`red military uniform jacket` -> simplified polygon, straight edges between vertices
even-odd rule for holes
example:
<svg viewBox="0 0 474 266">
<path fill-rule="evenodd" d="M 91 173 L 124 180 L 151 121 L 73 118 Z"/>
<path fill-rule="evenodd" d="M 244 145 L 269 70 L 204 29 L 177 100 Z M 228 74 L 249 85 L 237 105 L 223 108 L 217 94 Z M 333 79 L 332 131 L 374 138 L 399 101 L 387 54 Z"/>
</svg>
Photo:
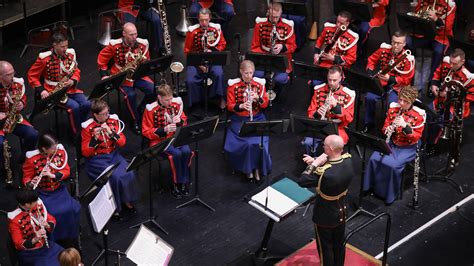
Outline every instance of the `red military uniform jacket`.
<svg viewBox="0 0 474 266">
<path fill-rule="evenodd" d="M 436 1 L 436 5 L 435 8 L 438 18 L 436 22 L 437 35 L 435 36 L 435 40 L 445 45 L 449 45 L 449 37 L 453 37 L 453 26 L 455 18 L 456 10 L 456 5 L 455 0 L 423 0 L 419 0 L 416 9 L 415 7 L 415 12 L 418 12 L 420 10 L 424 10 L 428 6 L 432 7 L 434 1 Z"/>
<path fill-rule="evenodd" d="M 408 55 L 405 59 L 396 66 L 393 70 L 389 72 L 390 78 L 387 83 L 387 81 L 380 80 L 380 82 L 383 87 L 390 84 L 393 84 L 393 89 L 398 92 L 401 86 L 405 86 L 410 85 L 413 79 L 415 72 L 415 59 L 413 55 Z M 382 69 L 389 65 L 394 63 L 398 58 L 402 56 L 405 51 L 405 48 L 396 58 L 392 52 L 392 47 L 390 44 L 382 43 L 379 49 L 377 50 L 368 58 L 367 69 L 370 73 L 368 74 L 376 74 L 376 68 Z"/>
<path fill-rule="evenodd" d="M 51 227 L 47 229 L 48 233 L 52 232 L 55 226 L 56 222 L 55 218 L 47 212 L 46 208 L 40 198 L 37 201 L 37 205 L 29 211 L 26 211 L 19 207 L 15 210 L 8 213 L 8 228 L 14 245 L 17 250 L 32 250 L 42 248 L 45 244 L 45 240 L 43 239 L 32 245 L 32 240 L 36 235 L 34 233 L 42 228 L 33 221 L 30 215 L 38 216 L 47 217 L 46 220 Z"/>
<path fill-rule="evenodd" d="M 81 139 L 82 139 L 81 145 L 82 155 L 86 157 L 89 157 L 102 154 L 107 154 L 111 153 L 118 147 L 123 147 L 126 143 L 126 138 L 122 131 L 123 131 L 123 122 L 119 120 L 118 116 L 112 113 L 105 122 L 114 132 L 109 136 L 106 134 L 101 134 L 97 140 L 95 139 L 93 134 L 94 128 L 101 127 L 101 125 L 96 120 L 92 118 L 82 123 Z"/>
<path fill-rule="evenodd" d="M 293 53 L 297 47 L 296 43 L 296 39 L 294 31 L 294 21 L 282 18 L 276 24 L 276 39 L 275 44 L 280 44 L 284 45 L 280 53 L 281 54 L 285 54 L 288 59 L 288 67 L 286 72 L 288 73 L 292 71 L 292 67 L 291 62 Z M 251 46 L 251 51 L 254 52 L 267 54 L 271 54 L 271 40 L 273 33 L 273 25 L 267 18 L 263 18 L 257 17 L 256 22 L 254 29 Z"/>
<path fill-rule="evenodd" d="M 176 97 L 172 99 L 171 105 L 167 108 L 163 107 L 156 101 L 150 104 L 146 104 L 146 109 L 143 116 L 142 127 L 143 136 L 150 140 L 150 146 L 152 146 L 167 138 L 173 136 L 176 132 L 170 132 L 166 133 L 163 128 L 173 122 L 173 117 L 178 116 L 181 120 L 178 124 L 177 122 L 177 127 L 182 126 L 187 124 L 187 117 L 183 111 L 183 103 L 181 97 Z"/>
<path fill-rule="evenodd" d="M 113 64 L 110 70 L 110 75 L 118 74 L 124 66 L 129 62 L 134 61 L 135 57 L 143 56 L 146 58 L 142 60 L 144 61 L 150 59 L 149 49 L 149 45 L 148 40 L 140 38 L 136 38 L 136 44 L 133 48 L 125 44 L 122 38 L 118 39 L 112 39 L 107 46 L 103 48 L 100 52 L 98 56 L 97 62 L 99 70 L 101 77 L 109 75 L 109 64 L 112 59 Z M 122 86 L 126 86 L 130 87 L 133 86 L 133 81 L 127 79 L 123 82 Z M 152 82 L 149 77 L 145 77 L 142 79 Z"/>
<path fill-rule="evenodd" d="M 48 160 L 50 161 L 50 172 L 55 175 L 55 178 L 51 178 L 48 176 L 43 176 L 37 188 L 48 191 L 54 191 L 60 186 L 60 182 L 69 178 L 70 174 L 70 168 L 68 164 L 68 157 L 67 152 L 62 144 L 58 144 L 56 154 L 54 154 L 54 157 L 49 157 L 42 153 L 38 150 L 30 151 L 26 153 L 26 159 L 23 165 L 23 177 L 22 181 L 24 185 L 26 185 L 31 182 L 33 178 L 40 175 Z"/>
<path fill-rule="evenodd" d="M 370 20 L 369 25 L 372 27 L 379 27 L 383 25 L 385 21 L 386 17 L 386 8 L 389 6 L 390 0 L 372 0 L 368 2 L 375 2 L 379 5 L 373 9 L 372 19 Z"/>
<path fill-rule="evenodd" d="M 244 116 L 249 117 L 251 113 L 247 110 L 240 110 L 239 105 L 246 102 L 248 98 L 247 89 L 247 84 L 239 78 L 235 79 L 229 79 L 228 84 L 229 86 L 227 90 L 227 109 L 230 111 L 235 113 L 240 116 Z M 261 110 L 267 107 L 269 102 L 268 95 L 265 89 L 265 79 L 254 77 L 250 85 L 251 90 L 257 92 L 259 98 L 257 102 L 253 102 L 252 107 L 252 112 L 254 116 L 261 112 Z"/>
<path fill-rule="evenodd" d="M 206 31 L 198 24 L 188 27 L 188 31 L 186 35 L 185 41 L 184 52 L 186 54 L 189 52 L 204 52 L 203 45 L 205 45 L 207 49 L 214 51 L 223 51 L 226 47 L 226 41 L 222 32 L 220 24 L 213 23 L 209 23 L 207 30 L 207 43 L 203 44 L 204 40 L 203 39 L 204 34 Z"/>
<path fill-rule="evenodd" d="M 447 75 L 450 74 L 453 80 L 457 80 L 463 85 L 466 92 L 466 95 L 464 103 L 464 107 L 463 118 L 469 117 L 470 113 L 470 102 L 474 101 L 474 73 L 469 72 L 464 65 L 456 71 L 449 73 L 451 68 L 450 57 L 446 56 L 441 64 L 436 70 L 433 75 L 432 85 L 437 85 L 440 89 Z M 446 99 L 443 97 L 437 97 L 434 101 L 434 106 L 437 111 L 438 106 L 443 104 Z"/>
<path fill-rule="evenodd" d="M 135 17 L 137 17 L 139 12 L 139 8 L 135 9 L 133 9 L 133 7 L 135 4 L 135 0 L 118 0 L 118 6 L 117 4 L 118 9 L 122 10 L 123 12 L 131 14 Z"/>
<path fill-rule="evenodd" d="M 197 2 L 196 1 L 200 3 L 200 5 L 204 8 L 209 8 L 214 4 L 214 0 L 193 0 L 193 2 Z M 217 1 L 222 1 L 228 4 L 233 4 L 232 1 L 233 0 L 219 0 Z"/>
<path fill-rule="evenodd" d="M 23 78 L 13 78 L 13 82 L 11 86 L 9 88 L 5 88 L 0 82 L 0 112 L 7 113 L 9 108 L 6 104 L 6 101 L 8 101 L 7 94 L 8 93 L 12 99 L 19 96 L 24 107 L 22 108 L 24 109 L 26 105 L 26 100 L 25 87 Z M 22 124 L 31 126 L 29 122 L 24 118 L 21 123 Z M 5 135 L 3 131 L 3 125 L 0 129 L 0 136 L 1 136 Z M 2 124 L 5 120 L 5 119 L 1 121 Z"/>
<path fill-rule="evenodd" d="M 333 97 L 337 100 L 338 104 L 326 113 L 326 118 L 330 118 L 332 120 L 339 120 L 338 127 L 338 134 L 343 138 L 345 145 L 348 141 L 348 136 L 344 128 L 348 126 L 352 122 L 354 113 L 354 103 L 356 95 L 354 91 L 346 87 L 340 86 L 337 90 L 333 92 Z M 307 115 L 311 118 L 315 118 L 319 119 L 320 117 L 317 112 L 320 107 L 324 106 L 326 99 L 329 94 L 329 89 L 328 84 L 324 83 L 314 87 L 314 93 L 312 97 L 311 103 L 307 111 Z"/>
<path fill-rule="evenodd" d="M 332 62 L 326 60 L 322 60 L 319 65 L 323 67 L 330 67 L 334 65 L 341 65 L 344 67 L 348 68 L 356 61 L 357 53 L 357 43 L 359 39 L 359 35 L 348 28 L 338 39 L 333 47 L 329 53 L 336 56 L 335 60 Z M 329 43 L 333 36 L 337 28 L 335 24 L 327 22 L 324 24 L 324 28 L 320 35 L 315 44 L 315 52 L 320 54 L 320 51 L 323 47 L 323 45 Z"/>
<path fill-rule="evenodd" d="M 52 92 L 58 84 L 59 81 L 64 77 L 72 74 L 70 79 L 74 81 L 74 84 L 66 92 L 70 94 L 81 93 L 83 92 L 75 86 L 80 80 L 80 71 L 76 59 L 76 54 L 74 49 L 70 48 L 66 50 L 65 55 L 61 58 L 52 50 L 40 53 L 34 64 L 30 68 L 28 72 L 28 81 L 31 87 L 36 88 L 43 86 L 43 88 L 49 92 Z M 42 85 L 41 81 L 42 77 L 44 80 Z"/>
<path fill-rule="evenodd" d="M 421 138 L 426 120 L 426 115 L 424 110 L 419 108 L 413 105 L 409 110 L 402 113 L 403 118 L 407 124 L 406 128 L 397 127 L 393 133 L 391 138 L 394 143 L 398 146 L 404 146 L 416 144 L 419 140 Z M 389 107 L 389 109 L 382 130 L 383 133 L 385 133 L 386 128 L 391 125 L 397 116 L 400 110 L 401 106 L 396 102 L 392 102 Z"/>
</svg>

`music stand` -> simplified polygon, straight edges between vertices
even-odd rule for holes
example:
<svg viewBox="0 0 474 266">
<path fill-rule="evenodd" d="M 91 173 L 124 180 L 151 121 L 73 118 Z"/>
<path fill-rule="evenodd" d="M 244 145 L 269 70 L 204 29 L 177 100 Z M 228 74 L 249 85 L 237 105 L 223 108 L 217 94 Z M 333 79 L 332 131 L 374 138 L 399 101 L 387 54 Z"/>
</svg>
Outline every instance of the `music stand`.
<svg viewBox="0 0 474 266">
<path fill-rule="evenodd" d="M 161 141 L 157 144 L 142 151 L 137 154 L 132 160 L 127 167 L 126 171 L 131 171 L 137 169 L 144 164 L 149 163 L 149 174 L 148 172 L 149 184 L 148 188 L 149 190 L 149 218 L 146 220 L 130 227 L 130 228 L 134 228 L 139 227 L 148 223 L 153 224 L 167 235 L 168 233 L 156 220 L 156 215 L 154 213 L 152 194 L 153 182 L 151 166 L 152 162 L 157 156 L 161 154 L 172 144 L 174 140 L 174 136 Z"/>
<path fill-rule="evenodd" d="M 97 189 L 103 187 L 108 181 L 113 172 L 119 165 L 119 163 L 115 163 L 115 164 L 109 166 L 105 169 L 103 171 L 89 186 L 82 195 L 81 194 L 78 198 L 80 201 L 86 198 Z"/>
<path fill-rule="evenodd" d="M 313 138 L 313 144 L 311 150 L 313 154 L 316 152 L 315 145 L 315 138 L 323 139 L 329 135 L 338 134 L 338 129 L 336 124 L 330 121 L 326 121 L 313 119 L 303 116 L 293 115 L 295 114 L 290 114 L 290 119 L 292 132 L 296 134 L 301 135 L 305 137 L 309 137 Z"/>
<path fill-rule="evenodd" d="M 369 92 L 375 94 L 379 96 L 383 96 L 385 92 L 384 88 L 381 85 L 379 80 L 370 76 L 366 72 L 362 72 L 351 69 L 344 69 L 345 78 L 343 84 L 348 87 L 356 91 L 356 96 L 355 113 L 354 115 L 356 120 L 355 125 L 356 129 L 359 129 L 359 117 L 361 101 L 362 94 L 365 94 Z"/>
<path fill-rule="evenodd" d="M 193 143 L 195 144 L 195 183 L 194 198 L 176 207 L 177 209 L 188 205 L 195 202 L 205 207 L 214 212 L 216 210 L 206 203 L 200 198 L 198 186 L 199 182 L 199 142 L 210 137 L 214 134 L 218 124 L 219 120 L 219 116 L 213 116 L 205 119 L 179 128 L 179 132 L 174 143 L 174 146 L 177 147 Z"/>
<path fill-rule="evenodd" d="M 95 85 L 91 93 L 88 98 L 88 100 L 99 99 L 101 99 L 109 93 L 114 90 L 118 89 L 124 81 L 127 75 L 127 72 L 123 72 L 109 77 L 103 80 L 102 80 Z"/>
<path fill-rule="evenodd" d="M 436 35 L 436 27 L 434 22 L 430 20 L 421 18 L 415 16 L 402 13 L 397 13 L 398 22 L 400 29 L 410 34 L 415 35 L 422 35 L 426 39 L 433 39 Z"/>
<path fill-rule="evenodd" d="M 132 77 L 133 80 L 137 80 L 143 77 L 153 75 L 160 72 L 163 72 L 169 68 L 171 64 L 172 60 L 174 56 L 175 55 L 172 54 L 168 55 L 153 59 L 146 61 L 139 65 L 135 71 Z M 156 83 L 156 78 L 155 81 Z"/>
<path fill-rule="evenodd" d="M 65 95 L 69 87 L 65 87 L 56 92 L 51 94 L 45 98 L 38 101 L 36 101 L 34 108 L 32 112 L 28 118 L 32 123 L 34 118 L 34 117 L 40 113 L 44 113 L 45 114 L 48 112 L 57 105 L 58 105 Z"/>
<path fill-rule="evenodd" d="M 453 37 L 455 38 L 450 38 L 450 41 L 453 47 L 453 49 L 458 48 L 462 49 L 465 53 L 466 55 L 465 57 L 469 59 L 470 58 L 474 58 L 474 43 L 459 38 Z"/>
<path fill-rule="evenodd" d="M 307 16 L 307 11 L 306 6 L 307 0 L 275 0 L 271 2 L 277 3 L 281 3 L 284 11 L 284 14 L 302 16 Z"/>
<path fill-rule="evenodd" d="M 347 128 L 346 131 L 349 136 L 349 143 L 356 146 L 358 152 L 361 159 L 361 182 L 358 202 L 357 209 L 347 220 L 348 221 L 355 217 L 360 213 L 365 214 L 371 217 L 375 217 L 376 215 L 364 209 L 362 205 L 363 197 L 363 189 L 365 169 L 365 165 L 366 151 L 367 147 L 375 152 L 379 152 L 387 155 L 391 153 L 391 149 L 385 141 L 386 140 L 371 135 L 362 133 L 353 129 Z M 363 145 L 363 151 L 361 154 L 358 146 L 359 144 Z"/>
<path fill-rule="evenodd" d="M 328 69 L 320 66 L 299 61 L 295 61 L 295 76 L 310 80 L 325 80 L 327 79 Z"/>
<path fill-rule="evenodd" d="M 358 21 L 369 21 L 372 19 L 373 11 L 372 3 L 364 2 L 363 2 L 342 1 L 341 6 L 342 10 L 346 10 L 351 12 L 352 18 L 353 20 Z"/>
<path fill-rule="evenodd" d="M 224 51 L 222 52 L 190 52 L 187 54 L 186 61 L 187 66 L 192 66 L 197 67 L 201 65 L 205 66 L 208 70 L 212 66 L 218 65 L 222 66 L 230 64 L 230 51 Z M 204 118 L 208 118 L 208 108 L 209 86 L 208 82 L 209 76 L 209 70 L 204 75 L 203 83 L 204 93 Z"/>
</svg>

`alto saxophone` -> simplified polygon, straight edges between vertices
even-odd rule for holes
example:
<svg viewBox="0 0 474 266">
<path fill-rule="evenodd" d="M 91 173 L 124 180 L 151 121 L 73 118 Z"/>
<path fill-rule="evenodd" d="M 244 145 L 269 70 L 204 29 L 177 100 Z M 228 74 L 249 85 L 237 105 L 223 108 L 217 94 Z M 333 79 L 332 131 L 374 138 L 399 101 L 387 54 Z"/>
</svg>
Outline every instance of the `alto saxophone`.
<svg viewBox="0 0 474 266">
<path fill-rule="evenodd" d="M 8 111 L 6 116 L 4 125 L 2 129 L 5 135 L 3 147 L 3 151 L 5 174 L 5 180 L 6 184 L 13 184 L 13 173 L 11 167 L 11 160 L 10 162 L 11 154 L 11 147 L 7 139 L 6 140 L 6 135 L 12 132 L 15 128 L 17 124 L 22 122 L 23 118 L 21 114 L 17 112 L 16 107 L 21 100 L 21 96 L 19 92 L 12 98 L 8 92 L 7 94 L 7 98 L 10 104 L 9 105 Z"/>
</svg>

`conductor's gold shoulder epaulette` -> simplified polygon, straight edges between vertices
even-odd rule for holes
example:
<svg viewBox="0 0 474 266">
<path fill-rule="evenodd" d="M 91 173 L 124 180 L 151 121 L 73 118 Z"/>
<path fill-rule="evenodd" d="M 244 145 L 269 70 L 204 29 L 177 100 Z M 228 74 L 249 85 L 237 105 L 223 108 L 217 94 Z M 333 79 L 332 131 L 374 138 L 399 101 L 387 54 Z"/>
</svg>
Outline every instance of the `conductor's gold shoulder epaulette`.
<svg viewBox="0 0 474 266">
<path fill-rule="evenodd" d="M 332 165 L 328 162 L 323 165 L 316 168 L 315 173 L 320 176 L 323 175 L 326 170 L 332 167 Z"/>
<path fill-rule="evenodd" d="M 347 153 L 344 154 L 340 156 L 342 157 L 340 158 L 344 159 L 351 158 L 351 154 Z"/>
</svg>

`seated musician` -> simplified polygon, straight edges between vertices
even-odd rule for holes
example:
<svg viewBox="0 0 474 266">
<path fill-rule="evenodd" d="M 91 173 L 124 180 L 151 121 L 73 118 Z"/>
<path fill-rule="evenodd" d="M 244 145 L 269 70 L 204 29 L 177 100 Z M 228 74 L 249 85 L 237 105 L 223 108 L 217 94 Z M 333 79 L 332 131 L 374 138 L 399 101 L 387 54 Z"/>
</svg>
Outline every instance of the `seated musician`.
<svg viewBox="0 0 474 266">
<path fill-rule="evenodd" d="M 137 37 L 137 30 L 135 25 L 131 23 L 125 23 L 123 27 L 122 38 L 111 40 L 109 44 L 100 51 L 97 61 L 101 78 L 104 79 L 124 71 L 128 68 L 134 69 L 142 62 L 150 59 L 149 47 L 148 40 Z M 130 73 L 119 89 L 124 96 L 129 111 L 133 120 L 133 128 L 137 134 L 141 134 L 140 123 L 141 116 L 146 104 L 154 100 L 154 87 L 152 80 L 148 77 L 144 77 L 137 80 L 132 80 Z M 136 97 L 137 99 L 136 89 L 140 90 L 146 95 L 138 107 L 136 105 Z M 113 61 L 112 67 L 109 70 L 109 64 Z"/>
<path fill-rule="evenodd" d="M 470 116 L 470 104 L 474 99 L 474 74 L 468 71 L 464 65 L 466 60 L 464 51 L 460 49 L 456 49 L 448 56 L 444 57 L 442 64 L 436 69 L 431 82 L 431 91 L 435 97 L 435 98 L 431 105 L 434 111 L 438 113 L 438 119 L 439 123 L 430 124 L 428 134 L 428 138 L 427 153 L 430 154 L 434 153 L 434 146 L 438 141 L 441 134 L 441 130 L 444 123 L 450 121 L 444 121 L 444 112 L 447 110 L 445 104 L 447 100 L 447 84 L 449 80 L 457 83 L 463 87 L 466 94 L 464 100 L 462 118 L 466 118 Z M 450 113 L 447 117 L 452 117 L 453 111 L 453 103 L 449 105 Z"/>
<path fill-rule="evenodd" d="M 82 90 L 78 89 L 77 85 L 80 80 L 80 70 L 76 58 L 76 51 L 72 48 L 68 48 L 69 42 L 66 34 L 61 32 L 57 32 L 52 35 L 53 42 L 51 50 L 39 54 L 35 62 L 28 71 L 28 79 L 30 86 L 34 88 L 37 100 L 44 99 L 56 91 L 64 87 L 68 87 L 66 94 L 68 96 L 61 100 L 58 106 L 67 110 L 72 131 L 75 134 L 79 132 L 81 123 L 87 119 L 89 115 L 91 103 L 84 94 Z"/>
<path fill-rule="evenodd" d="M 387 7 L 390 5 L 390 0 L 365 0 L 365 2 L 371 4 L 373 9 L 372 17 L 370 21 L 362 21 L 359 28 L 358 32 L 360 39 L 359 37 L 358 50 L 359 48 L 358 54 L 359 56 L 363 55 L 363 50 L 371 32 L 375 28 L 381 27 L 385 23 Z"/>
<path fill-rule="evenodd" d="M 118 8 L 124 12 L 124 16 L 123 18 L 125 23 L 129 22 L 135 24 L 139 16 L 151 24 L 153 28 L 153 32 L 152 45 L 153 49 L 159 54 L 164 53 L 163 48 L 164 50 L 163 40 L 164 42 L 162 22 L 160 15 L 155 8 L 152 10 L 152 5 L 156 8 L 156 4 L 152 4 L 156 1 L 130 0 L 118 0 Z"/>
<path fill-rule="evenodd" d="M 147 105 L 144 113 L 142 122 L 143 136 L 149 140 L 149 146 L 153 146 L 161 141 L 174 135 L 178 127 L 182 126 L 187 124 L 187 118 L 183 110 L 183 103 L 180 97 L 174 98 L 172 89 L 168 84 L 162 84 L 157 89 L 157 101 Z M 174 185 L 171 192 L 174 197 L 179 199 L 183 196 L 189 196 L 189 167 L 191 163 L 191 148 L 187 145 L 176 147 L 170 145 L 165 153 L 170 162 Z"/>
<path fill-rule="evenodd" d="M 38 131 L 22 116 L 21 122 L 13 117 L 22 112 L 26 105 L 26 100 L 25 87 L 23 78 L 16 78 L 14 68 L 9 62 L 0 60 L 0 121 L 1 125 L 0 130 L 0 169 L 9 170 L 5 168 L 4 154 L 5 148 L 4 144 L 6 135 L 12 133 L 21 138 L 24 142 L 24 149 L 23 154 L 28 150 L 34 150 L 38 136 Z M 13 177 L 6 177 L 6 183 L 11 184 L 13 181 Z"/>
<path fill-rule="evenodd" d="M 53 240 L 49 238 L 54 230 L 56 225 L 56 220 L 49 212 L 41 200 L 37 191 L 23 188 L 17 192 L 16 198 L 18 203 L 18 208 L 8 213 L 8 229 L 13 243 L 18 255 L 19 265 L 38 265 L 59 266 L 58 254 L 64 249 Z"/>
<path fill-rule="evenodd" d="M 426 119 L 425 111 L 413 105 L 418 95 L 417 88 L 410 86 L 400 88 L 398 102 L 391 103 L 382 130 L 386 137 L 392 152 L 390 155 L 382 155 L 375 151 L 370 158 L 364 174 L 363 187 L 364 191 L 372 190 L 378 196 L 384 199 L 386 204 L 392 204 L 399 195 L 401 183 L 401 175 L 407 163 L 414 161 L 416 154 L 417 146 L 423 132 Z"/>
<path fill-rule="evenodd" d="M 424 72 L 419 72 L 423 74 L 417 76 L 415 85 L 424 84 L 424 81 L 432 79 L 433 74 L 442 61 L 443 55 L 446 51 L 449 45 L 449 38 L 453 37 L 453 27 L 456 11 L 456 4 L 454 0 L 436 0 L 435 10 L 432 10 L 433 2 L 432 0 L 418 0 L 418 3 L 415 9 L 415 13 L 419 17 L 431 20 L 436 24 L 436 35 L 434 40 L 425 38 L 422 36 L 412 36 L 407 38 L 407 44 L 410 50 L 414 51 L 418 48 L 424 48 L 428 47 L 433 49 L 429 78 L 423 75 Z"/>
<path fill-rule="evenodd" d="M 197 67 L 193 66 L 187 66 L 187 73 L 186 82 L 188 90 L 188 96 L 189 106 L 191 106 L 195 103 L 203 101 L 204 97 L 213 97 L 217 95 L 219 99 L 219 108 L 221 109 L 225 108 L 225 101 L 224 97 L 225 93 L 224 89 L 224 78 L 223 67 L 219 65 L 215 65 L 207 66 L 201 65 Z M 199 24 L 194 25 L 189 27 L 186 35 L 184 51 L 186 55 L 190 52 L 198 52 L 203 53 L 215 51 L 223 51 L 227 45 L 220 25 L 215 23 L 210 22 L 211 18 L 211 14 L 210 10 L 206 8 L 202 8 L 199 12 Z M 203 82 L 208 82 L 208 95 L 204 95 Z M 212 80 L 212 84 L 209 83 L 205 78 L 209 78 Z"/>
<path fill-rule="evenodd" d="M 349 138 L 345 130 L 346 127 L 352 122 L 354 115 L 354 102 L 356 98 L 356 93 L 350 89 L 341 85 L 343 74 L 342 68 L 338 66 L 333 66 L 329 68 L 327 78 L 327 84 L 325 83 L 315 86 L 310 106 L 308 107 L 307 114 L 309 118 L 331 121 L 337 124 L 338 130 L 338 134 L 342 139 L 345 145 L 347 143 Z M 316 149 L 321 141 L 321 139 L 317 139 L 310 137 L 306 137 L 304 143 L 306 150 L 306 154 L 310 155 L 315 155 Z"/>
<path fill-rule="evenodd" d="M 385 90 L 386 94 L 379 96 L 373 93 L 367 93 L 365 99 L 365 124 L 363 132 L 367 132 L 373 128 L 375 123 L 375 118 L 376 104 L 383 96 L 388 98 L 388 104 L 397 101 L 398 93 L 400 87 L 410 85 L 413 79 L 415 72 L 415 59 L 409 50 L 405 49 L 407 34 L 401 31 L 396 31 L 392 37 L 391 44 L 382 43 L 379 48 L 368 58 L 367 69 L 368 74 L 378 79 Z"/>
<path fill-rule="evenodd" d="M 300 6 L 302 8 L 306 8 L 308 7 L 307 3 L 310 2 L 307 0 L 299 1 L 302 2 L 297 4 L 290 1 L 289 5 L 293 5 L 295 12 L 290 13 L 287 9 L 287 6 L 283 0 L 283 11 L 282 18 L 293 21 L 294 25 L 295 41 L 297 46 L 297 50 L 301 49 L 305 44 L 308 37 L 309 30 L 308 28 L 307 21 L 306 12 L 298 12 Z"/>
<path fill-rule="evenodd" d="M 192 0 L 192 2 L 189 11 L 189 15 L 192 17 L 198 17 L 200 9 L 205 8 L 209 9 L 210 11 L 214 12 L 224 20 L 222 27 L 225 28 L 230 22 L 230 21 L 235 14 L 234 8 L 232 0 Z"/>
<path fill-rule="evenodd" d="M 296 48 L 296 42 L 293 25 L 293 21 L 282 18 L 281 17 L 283 11 L 281 3 L 270 3 L 268 6 L 267 17 L 263 18 L 257 17 L 251 44 L 251 52 L 276 55 L 285 55 L 288 60 L 288 66 L 285 72 L 274 73 L 273 80 L 277 94 L 281 90 L 284 85 L 288 83 L 289 79 L 288 73 L 292 72 L 292 64 L 291 66 L 292 55 Z M 255 77 L 264 78 L 266 73 L 263 71 L 259 70 L 255 72 Z"/>
<path fill-rule="evenodd" d="M 58 224 L 53 233 L 54 239 L 59 242 L 64 246 L 70 245 L 73 243 L 63 242 L 60 240 L 69 241 L 73 241 L 79 236 L 80 214 L 80 205 L 78 201 L 71 197 L 66 186 L 61 183 L 69 178 L 70 174 L 70 168 L 68 164 L 68 155 L 63 145 L 58 143 L 57 139 L 49 134 L 44 134 L 39 137 L 38 144 L 38 149 L 26 153 L 26 160 L 23 165 L 23 176 L 22 183 L 28 188 L 37 190 L 41 199 L 48 210 L 56 219 Z"/>
<path fill-rule="evenodd" d="M 250 182 L 255 178 L 258 182 L 261 176 L 266 176 L 271 170 L 272 163 L 269 151 L 269 140 L 268 136 L 263 137 L 264 153 L 264 157 L 260 159 L 261 153 L 259 146 L 261 142 L 261 137 L 240 137 L 239 132 L 243 123 L 247 121 L 262 121 L 266 120 L 262 110 L 268 106 L 269 101 L 268 96 L 265 90 L 265 80 L 254 76 L 255 67 L 253 62 L 249 60 L 244 60 L 240 65 L 240 70 L 241 78 L 231 79 L 228 81 L 227 100 L 227 110 L 233 113 L 230 118 L 231 123 L 227 130 L 227 136 L 225 142 L 224 150 L 228 158 L 232 168 L 245 174 Z"/>
<path fill-rule="evenodd" d="M 126 168 L 128 164 L 117 149 L 126 145 L 126 138 L 123 133 L 124 125 L 117 115 L 113 114 L 109 114 L 109 107 L 105 101 L 101 100 L 95 100 L 92 105 L 91 110 L 93 117 L 83 123 L 82 122 L 81 143 L 82 156 L 86 157 L 86 170 L 90 179 L 95 180 L 108 166 L 119 163 L 118 167 L 114 171 L 109 180 L 114 196 L 115 201 L 117 208 L 115 215 L 116 218 L 121 218 L 119 213 L 122 209 L 122 204 L 125 205 L 125 210 L 133 213 L 137 212 L 131 202 L 138 200 L 138 195 L 136 185 L 135 174 L 133 171 L 127 172 Z"/>
</svg>

